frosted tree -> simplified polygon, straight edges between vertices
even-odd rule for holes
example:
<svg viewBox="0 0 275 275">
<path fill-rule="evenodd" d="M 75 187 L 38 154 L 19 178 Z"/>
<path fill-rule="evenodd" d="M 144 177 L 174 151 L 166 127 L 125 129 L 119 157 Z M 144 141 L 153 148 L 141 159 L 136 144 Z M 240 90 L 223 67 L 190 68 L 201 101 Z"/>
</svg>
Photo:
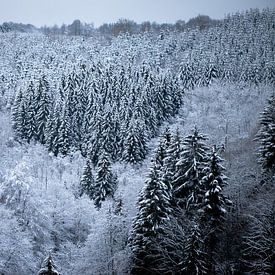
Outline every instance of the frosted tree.
<svg viewBox="0 0 275 275">
<path fill-rule="evenodd" d="M 27 142 L 30 142 L 35 136 L 36 127 L 35 112 L 35 91 L 33 82 L 31 81 L 28 87 L 27 92 L 26 114 L 26 136 Z"/>
<path fill-rule="evenodd" d="M 162 169 L 164 164 L 164 160 L 166 155 L 165 147 L 162 141 L 160 141 L 157 148 L 156 147 L 155 155 L 155 159 L 157 167 L 161 170 Z"/>
<path fill-rule="evenodd" d="M 142 122 L 140 120 L 133 119 L 130 123 L 123 146 L 124 147 L 122 155 L 122 159 L 127 162 L 131 164 L 136 164 L 141 162 L 145 157 L 147 152 L 146 141 L 146 137 L 144 131 L 143 131 L 141 126 Z"/>
<path fill-rule="evenodd" d="M 207 251 L 209 268 L 210 270 L 214 271 L 215 265 L 219 260 L 217 249 L 220 238 L 220 234 L 224 228 L 225 215 L 227 211 L 227 207 L 232 203 L 223 193 L 223 188 L 227 183 L 227 177 L 223 173 L 225 169 L 222 165 L 222 160 L 217 154 L 214 147 L 211 155 L 209 161 L 209 166 L 204 168 L 205 175 L 201 180 L 204 196 L 202 200 L 198 206 L 199 210 L 198 212 L 202 212 L 200 218 L 201 223 L 203 226 L 204 234 L 206 235 L 205 242 Z"/>
<path fill-rule="evenodd" d="M 51 101 L 49 91 L 49 84 L 47 81 L 45 76 L 43 76 L 39 81 L 39 82 L 36 93 L 35 101 L 36 111 L 35 109 L 36 118 L 35 116 L 36 122 L 36 136 L 37 140 L 41 142 L 43 145 L 45 142 L 45 129 L 47 120 L 49 116 L 50 110 Z"/>
<path fill-rule="evenodd" d="M 37 257 L 32 253 L 33 249 L 32 237 L 30 233 L 21 226 L 18 221 L 18 217 L 15 217 L 14 211 L 9 210 L 5 205 L 1 204 L 0 207 L 1 224 L 0 231 L 0 274 L 32 274 L 36 267 Z M 1 197 L 2 201 L 3 199 L 2 195 Z"/>
<path fill-rule="evenodd" d="M 195 72 L 193 66 L 188 63 L 186 64 L 180 68 L 179 78 L 185 90 L 186 89 L 192 89 L 196 85 Z"/>
<path fill-rule="evenodd" d="M 249 215 L 249 226 L 248 231 L 243 238 L 243 242 L 242 259 L 245 266 L 250 273 L 255 274 L 271 274 L 274 270 L 274 253 L 275 231 L 275 205 L 273 199 L 273 204 L 265 213 L 261 212 L 260 215 Z"/>
<path fill-rule="evenodd" d="M 50 254 L 43 262 L 42 267 L 37 274 L 38 275 L 56 275 L 60 274 L 56 271 L 52 258 Z"/>
<path fill-rule="evenodd" d="M 113 197 L 116 187 L 117 183 L 117 179 L 115 173 L 114 175 L 111 169 L 111 164 L 109 158 L 109 157 L 105 151 L 103 151 L 100 156 L 99 159 L 97 166 L 96 173 L 96 177 L 94 189 L 94 195 L 93 197 L 95 205 L 99 208 L 101 207 L 101 203 L 109 197 Z"/>
<path fill-rule="evenodd" d="M 205 260 L 206 256 L 205 252 L 203 252 L 204 247 L 203 249 L 204 242 L 201 235 L 200 229 L 197 223 L 194 222 L 191 228 L 190 233 L 187 238 L 186 243 L 184 249 L 184 261 L 179 264 L 182 268 L 181 269 L 181 274 L 191 275 L 195 275 L 208 274 Z"/>
<path fill-rule="evenodd" d="M 260 144 L 259 149 L 259 153 L 260 161 L 264 170 L 264 171 L 274 173 L 275 171 L 275 95 L 274 95 L 268 100 L 268 104 L 261 116 L 260 123 L 261 128 L 260 129 L 258 135 L 258 140 Z"/>
<path fill-rule="evenodd" d="M 13 128 L 17 137 L 24 140 L 25 139 L 27 139 L 27 130 L 26 126 L 27 114 L 27 106 L 25 97 L 20 89 L 16 96 L 13 106 L 12 111 L 12 122 Z"/>
<path fill-rule="evenodd" d="M 163 171 L 164 163 L 164 161 L 167 155 L 167 150 L 171 143 L 171 139 L 172 137 L 169 128 L 167 128 L 160 138 L 160 141 L 157 148 L 155 152 L 155 159 L 156 163 L 159 168 L 159 169 Z"/>
<path fill-rule="evenodd" d="M 111 156 L 113 160 L 116 158 L 117 152 L 118 150 L 116 140 L 117 142 L 117 124 L 114 117 L 114 113 L 115 112 L 110 109 L 112 107 L 108 107 L 107 109 L 106 107 L 106 115 L 103 117 L 101 125 L 101 133 L 99 143 L 100 143 L 102 148 Z"/>
<path fill-rule="evenodd" d="M 94 194 L 94 190 L 95 186 L 94 185 L 95 183 L 92 171 L 91 163 L 89 159 L 87 159 L 86 162 L 81 179 L 80 184 L 80 195 L 81 197 L 84 193 L 88 195 L 90 199 L 92 199 Z"/>
<path fill-rule="evenodd" d="M 70 129 L 70 124 L 69 111 L 67 102 L 65 102 L 63 108 L 61 122 L 60 127 L 58 130 L 58 152 L 65 156 L 67 155 L 70 149 L 70 139 L 69 135 Z"/>
<path fill-rule="evenodd" d="M 45 130 L 46 146 L 50 152 L 51 152 L 56 156 L 58 155 L 59 149 L 59 145 L 58 141 L 59 135 L 59 131 L 61 123 L 60 118 L 60 109 L 58 105 L 57 104 L 54 108 L 53 112 L 50 115 L 47 121 Z"/>
<path fill-rule="evenodd" d="M 169 149 L 168 148 L 171 144 L 172 139 L 172 135 L 170 129 L 167 127 L 164 132 L 162 136 L 162 138 L 165 150 Z"/>
<path fill-rule="evenodd" d="M 165 147 L 166 155 L 163 161 L 163 180 L 169 189 L 171 189 L 176 171 L 176 163 L 179 161 L 182 148 L 181 147 L 181 142 L 182 142 L 178 129 L 177 130 L 175 134 L 175 135 L 171 137 L 169 133 L 169 132 L 165 134 L 166 143 Z"/>
<path fill-rule="evenodd" d="M 223 217 L 226 212 L 226 207 L 230 201 L 227 198 L 222 192 L 223 191 L 223 187 L 227 185 L 227 177 L 222 172 L 226 170 L 222 165 L 222 160 L 217 154 L 214 147 L 209 162 L 209 166 L 204 169 L 205 176 L 203 177 L 202 182 L 203 188 L 205 193 L 204 198 L 200 207 L 208 218 L 208 223 L 210 219 L 210 221 L 214 224 L 218 225 L 220 221 L 222 221 Z"/>
<path fill-rule="evenodd" d="M 203 171 L 207 164 L 208 156 L 208 152 L 209 148 L 205 145 L 206 137 L 198 131 L 199 130 L 195 127 L 190 135 L 186 136 L 183 141 L 183 148 L 179 160 L 176 164 L 176 170 L 174 179 L 173 183 L 175 195 L 180 203 L 185 205 L 186 209 L 190 209 L 193 206 L 197 206 L 202 200 L 203 196 L 203 192 L 202 179 L 204 175 Z"/>
<path fill-rule="evenodd" d="M 130 239 L 130 244 L 133 254 L 134 266 L 132 272 L 134 274 L 140 274 L 140 272 L 145 272 L 150 265 L 150 259 L 152 252 L 152 243 L 154 238 L 161 232 L 165 222 L 168 220 L 171 212 L 171 199 L 167 190 L 167 188 L 160 178 L 155 163 L 150 170 L 149 176 L 141 193 L 138 203 L 138 207 L 139 211 L 133 222 L 133 227 Z"/>
</svg>

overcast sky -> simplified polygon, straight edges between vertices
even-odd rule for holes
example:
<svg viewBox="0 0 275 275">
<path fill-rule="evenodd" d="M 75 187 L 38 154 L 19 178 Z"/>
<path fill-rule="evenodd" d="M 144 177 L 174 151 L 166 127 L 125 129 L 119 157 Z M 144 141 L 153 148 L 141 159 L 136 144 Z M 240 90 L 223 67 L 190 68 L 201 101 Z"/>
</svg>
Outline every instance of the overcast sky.
<svg viewBox="0 0 275 275">
<path fill-rule="evenodd" d="M 151 21 L 173 23 L 179 19 L 187 20 L 200 14 L 208 15 L 213 18 L 223 18 L 225 14 L 235 12 L 239 10 L 242 11 L 251 8 L 256 8 L 275 7 L 275 0 L 0 0 L 0 23 L 7 21 L 30 23 L 37 26 L 70 23 L 75 19 L 79 19 L 84 22 L 93 23 L 97 26 L 105 22 L 114 22 L 121 18 L 127 18 L 139 22 L 148 20 Z"/>
</svg>

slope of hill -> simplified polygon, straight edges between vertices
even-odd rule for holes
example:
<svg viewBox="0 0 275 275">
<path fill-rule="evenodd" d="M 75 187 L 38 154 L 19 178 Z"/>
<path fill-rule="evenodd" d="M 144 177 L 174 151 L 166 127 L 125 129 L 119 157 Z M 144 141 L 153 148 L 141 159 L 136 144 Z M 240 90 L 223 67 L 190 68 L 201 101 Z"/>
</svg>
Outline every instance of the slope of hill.
<svg viewBox="0 0 275 275">
<path fill-rule="evenodd" d="M 183 263 L 188 255 L 190 236 L 199 237 L 198 228 L 202 229 L 205 239 L 198 241 L 200 249 L 205 249 L 206 266 L 208 273 L 225 274 L 235 271 L 270 272 L 272 261 L 270 246 L 274 237 L 266 225 L 272 224 L 274 187 L 273 181 L 257 162 L 255 137 L 260 127 L 258 121 L 268 99 L 274 92 L 274 10 L 252 11 L 227 17 L 220 26 L 202 31 L 189 30 L 180 34 L 168 33 L 161 37 L 155 34 L 122 35 L 111 41 L 86 39 L 78 37 L 46 37 L 39 34 L 0 34 L 1 57 L 0 78 L 0 210 L 2 219 L 0 229 L 0 274 L 32 274 L 39 270 L 43 259 L 50 251 L 58 270 L 64 274 L 141 274 L 134 268 L 147 268 L 148 274 L 164 274 L 167 270 L 189 274 Z M 205 148 L 216 146 L 218 152 L 225 160 L 224 166 L 228 184 L 215 189 L 233 202 L 221 216 L 222 230 L 217 232 L 218 239 L 210 252 L 208 223 L 213 217 L 200 224 L 201 206 L 207 200 L 199 198 L 193 206 L 195 210 L 188 212 L 186 198 L 178 198 L 174 187 L 186 150 L 186 137 L 195 126 L 208 137 Z M 142 227 L 137 233 L 131 222 L 144 214 L 147 206 L 162 200 L 157 196 L 171 200 L 169 219 L 160 212 L 160 222 L 151 222 L 151 217 L 160 210 L 156 208 L 137 225 Z M 166 128 L 170 128 L 173 142 L 179 132 L 179 149 L 172 175 L 169 165 L 172 143 L 161 152 L 161 142 Z M 210 150 L 206 159 L 194 160 L 194 181 L 199 177 L 198 190 L 209 175 Z M 264 232 L 268 248 L 264 264 L 260 264 L 263 256 L 251 248 L 252 236 L 260 236 L 259 232 Z M 158 194 L 150 198 L 146 197 L 144 186 L 157 188 Z M 140 249 L 151 247 L 137 255 L 131 244 L 136 236 Z M 177 247 L 169 248 L 169 237 L 178 239 Z M 153 266 L 146 267 L 148 256 Z M 150 180 L 156 170 L 156 182 Z M 210 191 L 201 190 L 204 195 L 209 196 Z M 189 170 L 184 172 L 183 178 L 188 176 Z M 83 183 L 90 185 L 85 190 Z"/>
</svg>

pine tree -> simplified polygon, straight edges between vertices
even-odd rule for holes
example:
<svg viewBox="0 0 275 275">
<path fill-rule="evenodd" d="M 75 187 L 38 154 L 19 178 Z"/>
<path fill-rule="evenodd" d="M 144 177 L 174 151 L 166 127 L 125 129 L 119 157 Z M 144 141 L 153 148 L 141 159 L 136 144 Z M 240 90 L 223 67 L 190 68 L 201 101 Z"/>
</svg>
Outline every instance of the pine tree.
<svg viewBox="0 0 275 275">
<path fill-rule="evenodd" d="M 181 138 L 178 129 L 177 130 L 175 134 L 172 138 L 169 132 L 170 131 L 166 131 L 165 136 L 165 147 L 166 155 L 163 162 L 164 162 L 163 171 L 163 180 L 166 185 L 171 190 L 176 171 L 176 164 L 179 160 L 182 148 L 181 147 Z"/>
<path fill-rule="evenodd" d="M 144 128 L 145 127 L 141 127 L 142 122 L 139 120 L 133 119 L 130 124 L 128 130 L 126 138 L 124 142 L 124 147 L 122 155 L 122 159 L 127 162 L 131 164 L 135 164 L 139 163 L 145 158 L 147 151 L 146 142 L 146 138 L 143 130 Z"/>
<path fill-rule="evenodd" d="M 57 275 L 59 274 L 55 269 L 54 263 L 53 263 L 51 255 L 50 255 L 43 261 L 42 268 L 39 270 L 38 275 Z"/>
<path fill-rule="evenodd" d="M 155 162 L 150 170 L 150 173 L 145 185 L 141 193 L 138 204 L 139 211 L 133 222 L 133 227 L 130 239 L 130 246 L 132 250 L 134 259 L 134 267 L 131 274 L 142 274 L 139 272 L 144 272 L 150 265 L 150 254 L 152 254 L 152 241 L 162 231 L 162 227 L 169 218 L 171 211 L 170 197 L 167 188 L 160 178 Z"/>
<path fill-rule="evenodd" d="M 22 118 L 20 114 L 20 107 L 21 103 L 23 100 L 23 94 L 21 88 L 17 93 L 13 104 L 12 111 L 12 125 L 15 132 L 16 136 L 20 137 L 21 133 L 20 129 L 22 126 Z"/>
<path fill-rule="evenodd" d="M 117 150 L 116 137 L 117 136 L 116 129 L 117 131 L 116 123 L 114 120 L 114 111 L 109 110 L 112 107 L 106 108 L 105 106 L 106 112 L 105 110 L 105 114 L 102 120 L 101 127 L 101 134 L 99 144 L 100 142 L 101 146 L 112 158 L 114 160 L 117 154 L 118 148 Z"/>
<path fill-rule="evenodd" d="M 208 167 L 204 168 L 205 175 L 202 180 L 202 186 L 204 193 L 204 197 L 201 203 L 197 206 L 202 214 L 200 218 L 203 225 L 204 232 L 206 236 L 205 241 L 207 252 L 208 258 L 209 270 L 214 270 L 217 259 L 217 246 L 221 237 L 219 236 L 223 229 L 223 223 L 225 219 L 226 207 L 232 203 L 228 199 L 222 192 L 224 187 L 227 183 L 227 177 L 222 173 L 225 169 L 221 164 L 223 160 L 219 157 L 215 151 L 215 147 L 214 146 L 209 162 Z"/>
<path fill-rule="evenodd" d="M 202 179 L 204 175 L 204 169 L 207 165 L 208 155 L 208 148 L 204 143 L 207 138 L 203 134 L 199 133 L 198 129 L 195 127 L 190 135 L 184 138 L 183 145 L 183 149 L 180 156 L 180 160 L 176 164 L 176 171 L 174 179 L 173 184 L 175 195 L 179 201 L 179 203 L 185 205 L 186 209 L 190 209 L 198 204 L 202 202 L 203 192 Z"/>
<path fill-rule="evenodd" d="M 206 255 L 203 251 L 203 239 L 202 239 L 199 227 L 196 223 L 193 223 L 193 225 L 191 228 L 191 232 L 187 239 L 184 251 L 184 259 L 182 263 L 180 263 L 180 266 L 182 266 L 181 274 L 188 275 L 196 275 L 207 274 L 207 269 L 205 260 L 206 256 Z"/>
<path fill-rule="evenodd" d="M 204 171 L 206 175 L 203 177 L 202 182 L 203 188 L 205 193 L 204 198 L 202 202 L 201 208 L 207 217 L 208 222 L 211 222 L 214 226 L 214 223 L 217 227 L 219 223 L 223 218 L 226 211 L 226 206 L 230 201 L 223 195 L 222 191 L 223 187 L 228 183 L 226 181 L 227 177 L 222 173 L 225 169 L 221 164 L 223 160 L 219 157 L 215 151 L 214 147 L 210 158 L 209 165 Z"/>
<path fill-rule="evenodd" d="M 155 157 L 156 163 L 159 168 L 159 169 L 163 171 L 165 158 L 167 157 L 167 150 L 171 143 L 171 139 L 172 137 L 169 128 L 166 128 L 166 129 L 161 138 L 158 146 L 155 153 Z"/>
<path fill-rule="evenodd" d="M 27 142 L 30 142 L 35 136 L 36 127 L 35 112 L 35 91 L 33 82 L 31 81 L 28 87 L 27 92 L 27 97 L 26 110 L 27 108 L 26 117 L 26 136 Z"/>
<path fill-rule="evenodd" d="M 27 106 L 26 99 L 21 90 L 19 90 L 15 99 L 15 100 L 12 111 L 12 120 L 13 128 L 17 137 L 23 140 L 27 140 L 27 123 L 26 125 L 27 117 Z"/>
<path fill-rule="evenodd" d="M 261 116 L 260 123 L 261 128 L 260 129 L 258 135 L 258 140 L 260 144 L 259 149 L 259 159 L 263 169 L 265 172 L 269 172 L 274 173 L 275 171 L 275 95 L 274 95 L 268 100 L 268 104 Z"/>
<path fill-rule="evenodd" d="M 182 67 L 181 67 L 180 71 L 179 78 L 181 81 L 184 88 L 185 89 L 193 89 L 196 84 L 195 75 L 195 71 L 192 65 L 191 65 L 187 63 Z"/>
<path fill-rule="evenodd" d="M 117 180 L 116 175 L 113 174 L 111 170 L 111 164 L 109 158 L 109 157 L 105 151 L 103 151 L 100 156 L 97 166 L 96 179 L 94 189 L 94 195 L 93 197 L 95 205 L 99 208 L 101 207 L 101 203 L 108 197 L 113 197 L 116 188 L 117 182 Z"/>
<path fill-rule="evenodd" d="M 93 199 L 95 185 L 94 187 L 94 183 L 95 184 L 93 176 L 92 171 L 91 163 L 89 159 L 87 159 L 86 164 L 84 168 L 83 173 L 81 178 L 80 187 L 80 195 L 81 197 L 84 193 L 89 196 L 90 199 Z"/>
<path fill-rule="evenodd" d="M 169 128 L 167 127 L 164 132 L 162 137 L 165 149 L 166 151 L 171 144 L 172 138 L 172 136 Z"/>
<path fill-rule="evenodd" d="M 159 170 L 162 170 L 163 168 L 164 162 L 164 158 L 165 160 L 166 154 L 165 147 L 162 141 L 160 141 L 157 148 L 156 147 L 155 156 L 155 161 L 157 166 Z"/>
<path fill-rule="evenodd" d="M 70 149 L 69 132 L 70 127 L 69 122 L 69 113 L 68 106 L 67 102 L 65 102 L 63 108 L 63 113 L 59 130 L 58 131 L 58 152 L 65 156 L 68 154 Z"/>
<path fill-rule="evenodd" d="M 46 123 L 49 116 L 51 104 L 51 101 L 49 91 L 49 84 L 46 79 L 44 75 L 39 81 L 38 87 L 36 93 L 35 104 L 36 108 L 35 112 L 36 118 L 35 116 L 36 122 L 36 139 L 42 143 L 43 145 L 45 142 L 45 133 Z"/>
<path fill-rule="evenodd" d="M 59 140 L 59 131 L 61 122 L 60 121 L 60 109 L 58 104 L 56 104 L 53 111 L 50 115 L 47 121 L 45 131 L 46 147 L 48 148 L 49 152 L 51 152 L 56 156 L 58 155 L 59 149 L 58 138 Z"/>
</svg>

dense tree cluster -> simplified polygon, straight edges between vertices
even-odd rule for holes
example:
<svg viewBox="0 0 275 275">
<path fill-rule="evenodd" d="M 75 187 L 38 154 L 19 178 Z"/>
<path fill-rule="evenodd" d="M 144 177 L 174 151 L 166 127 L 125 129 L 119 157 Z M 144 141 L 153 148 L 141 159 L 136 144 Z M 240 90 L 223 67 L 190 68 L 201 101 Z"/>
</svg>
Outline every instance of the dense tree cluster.
<svg viewBox="0 0 275 275">
<path fill-rule="evenodd" d="M 262 165 L 262 168 L 267 172 L 271 172 L 269 173 L 274 174 L 275 170 L 275 96 L 273 95 L 268 101 L 268 103 L 266 107 L 261 116 L 260 123 L 260 127 L 261 127 L 258 134 L 258 139 L 260 144 L 259 151 L 259 159 Z"/>
<path fill-rule="evenodd" d="M 226 119 L 226 136 L 229 125 L 227 120 L 243 113 L 240 102 L 243 84 L 249 87 L 253 104 L 264 96 L 259 89 L 274 86 L 274 10 L 264 9 L 230 15 L 220 22 L 212 22 L 208 17 L 200 16 L 187 23 L 178 22 L 173 26 L 145 22 L 138 26 L 133 21 L 121 20 L 114 24 L 100 26 L 99 33 L 90 39 L 84 29 L 94 32 L 92 25 L 85 26 L 77 19 L 69 26 L 43 30 L 47 32 L 58 31 L 71 36 L 8 33 L 0 34 L 1 57 L 0 62 L 0 110 L 10 111 L 15 139 L 0 135 L 1 143 L 10 156 L 5 152 L 0 173 L 0 211 L 3 217 L 0 239 L 3 249 L 0 259 L 0 273 L 29 274 L 39 266 L 38 262 L 50 248 L 57 254 L 58 272 L 66 274 L 128 274 L 206 274 L 271 273 L 274 268 L 274 109 L 274 96 L 271 96 L 261 116 L 258 135 L 261 172 L 253 161 L 254 136 L 244 137 L 239 133 L 222 154 L 214 145 L 223 134 L 209 140 L 196 126 L 184 137 L 190 125 L 200 122 L 203 114 L 214 109 L 206 124 L 212 123 L 218 132 Z M 57 272 L 49 256 L 42 265 L 41 274 Z M 155 139 L 163 124 L 176 123 L 173 134 L 167 127 L 155 148 Z M 223 103 L 210 105 L 211 95 L 222 94 Z M 146 156 L 150 156 L 155 149 L 146 180 L 143 175 L 147 165 Z M 184 109 L 182 104 L 188 104 L 189 96 L 198 98 L 196 104 Z M 145 184 L 140 193 L 136 210 L 133 203 L 145 180 Z M 237 92 L 226 93 L 225 85 L 232 85 Z M 225 166 L 222 157 L 228 161 Z"/>
<path fill-rule="evenodd" d="M 20 90 L 16 97 L 13 109 L 13 124 L 17 137 L 28 142 L 32 140 L 45 144 L 50 152 L 57 156 L 58 154 L 66 156 L 72 151 L 80 150 L 84 156 L 88 156 L 95 165 L 98 161 L 100 154 L 103 150 L 110 155 L 112 160 L 123 160 L 132 164 L 140 163 L 145 158 L 147 150 L 146 146 L 147 140 L 155 135 L 161 122 L 176 114 L 181 102 L 182 90 L 179 86 L 177 78 L 168 75 L 160 74 L 148 67 L 143 66 L 137 71 L 123 67 L 115 71 L 112 66 L 100 69 L 99 65 L 88 70 L 84 67 L 78 73 L 73 73 L 63 79 L 56 93 L 49 89 L 49 85 L 44 75 L 38 82 L 36 86 L 32 81 L 24 92 Z"/>
<path fill-rule="evenodd" d="M 226 178 L 222 173 L 225 168 L 220 164 L 222 160 L 214 150 L 211 155 L 208 148 L 204 143 L 205 137 L 195 126 L 191 134 L 182 140 L 178 132 L 172 137 L 170 145 L 164 149 L 163 145 L 167 139 L 167 129 L 159 145 L 152 168 L 140 197 L 138 204 L 139 211 L 133 223 L 133 229 L 130 244 L 133 254 L 133 274 L 152 274 L 156 271 L 166 274 L 173 270 L 178 274 L 210 274 L 215 268 L 214 254 L 217 249 L 219 235 L 222 230 L 222 225 L 230 202 L 223 193 L 223 188 L 226 184 Z M 179 233 L 185 232 L 183 237 L 184 241 L 182 255 L 175 255 L 174 251 L 169 251 L 169 238 L 166 234 L 167 227 L 174 226 L 173 222 L 175 218 L 186 224 Z M 167 256 L 174 262 L 173 266 L 164 266 L 163 262 L 168 263 Z M 170 238 L 180 238 L 180 236 L 173 236 L 179 232 L 174 232 Z M 167 169 L 166 163 L 175 163 Z M 155 246 L 159 241 L 163 246 Z M 166 239 L 163 243 L 162 238 Z M 160 155 L 163 159 L 162 163 Z"/>
</svg>

